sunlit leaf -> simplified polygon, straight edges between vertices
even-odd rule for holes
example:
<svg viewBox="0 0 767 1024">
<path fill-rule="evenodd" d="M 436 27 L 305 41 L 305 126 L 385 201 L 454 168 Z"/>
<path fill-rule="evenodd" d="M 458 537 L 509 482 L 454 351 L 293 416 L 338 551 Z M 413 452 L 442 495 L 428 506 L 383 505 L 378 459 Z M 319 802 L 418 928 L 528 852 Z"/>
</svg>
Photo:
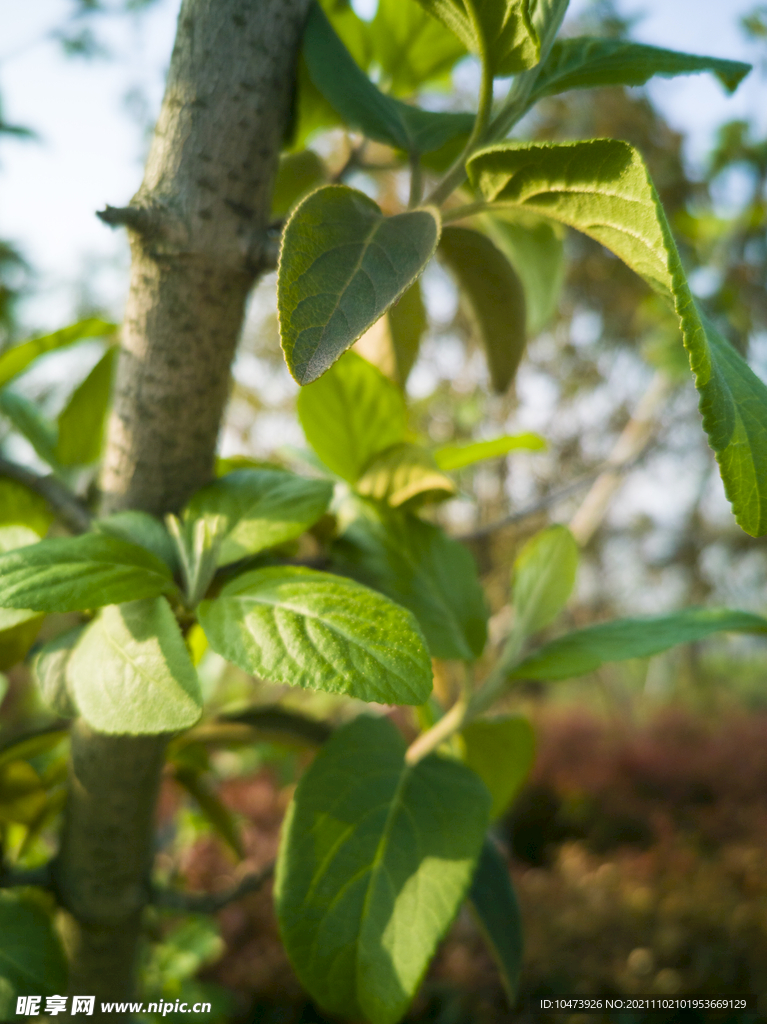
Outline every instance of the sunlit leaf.
<svg viewBox="0 0 767 1024">
<path fill-rule="evenodd" d="M 50 511 L 45 499 L 22 484 L 12 479 L 0 477 L 0 527 L 13 524 L 21 524 L 41 537 L 45 535 L 54 517 Z M 0 550 L 8 549 L 0 545 Z"/>
<path fill-rule="evenodd" d="M 434 455 L 437 465 L 445 471 L 454 471 L 484 460 L 503 456 L 514 450 L 529 450 L 536 451 L 545 450 L 547 446 L 546 441 L 538 434 L 526 432 L 518 435 L 505 435 L 497 438 L 460 445 L 447 445 L 435 451 Z"/>
<path fill-rule="evenodd" d="M 470 4 L 465 0 L 418 0 L 424 8 L 450 28 L 469 50 L 478 55 L 486 54 L 492 75 L 505 76 L 515 74 L 537 64 L 540 56 L 540 40 L 532 20 L 529 0 L 471 0 Z"/>
<path fill-rule="evenodd" d="M 620 619 L 575 631 L 552 641 L 535 651 L 513 668 L 509 678 L 557 680 L 575 677 L 595 670 L 605 663 L 652 656 L 679 644 L 699 641 L 719 631 L 767 634 L 767 619 L 749 613 L 724 609 L 691 608 L 669 615 L 650 618 Z"/>
<path fill-rule="evenodd" d="M 298 394 L 297 413 L 308 442 L 328 469 L 350 482 L 355 482 L 375 456 L 391 447 L 402 443 L 406 436 L 406 405 L 400 390 L 375 367 L 354 352 L 349 352 L 337 361 L 320 379 L 304 387 Z"/>
<path fill-rule="evenodd" d="M 203 707 L 200 685 L 176 620 L 166 600 L 162 597 L 103 607 L 78 640 L 66 664 L 66 682 L 80 713 L 88 723 L 101 732 L 113 734 L 146 735 L 174 732 L 191 727 L 199 718 Z"/>
<path fill-rule="evenodd" d="M 440 470 L 432 454 L 416 445 L 404 444 L 390 448 L 371 462 L 356 484 L 356 491 L 363 496 L 385 502 L 395 509 L 409 502 L 433 502 L 446 500 L 457 493 L 457 488 L 453 481 Z"/>
<path fill-rule="evenodd" d="M 405 741 L 387 720 L 362 716 L 335 733 L 300 780 L 286 819 L 277 868 L 275 896 L 283 942 L 300 980 L 319 1005 L 332 1014 L 376 1024 L 397 1024 L 412 999 L 437 945 L 451 923 L 470 884 L 483 841 L 490 800 L 478 776 L 459 763 L 432 755 L 411 768 L 404 763 Z"/>
<path fill-rule="evenodd" d="M 200 621 L 212 648 L 228 660 L 270 682 L 328 691 L 384 703 L 422 704 L 428 697 L 432 684 L 431 664 L 418 627 L 408 611 L 349 579 L 294 566 L 264 568 L 243 574 L 225 585 L 216 599 L 203 601 L 199 608 Z"/>
<path fill-rule="evenodd" d="M 560 221 L 589 235 L 620 257 L 676 308 L 698 390 L 703 424 L 718 460 L 727 495 L 739 524 L 749 534 L 760 535 L 767 531 L 767 388 L 699 310 L 689 288 L 665 215 L 641 157 L 630 145 L 617 139 L 555 144 L 506 143 L 481 151 L 467 163 L 470 180 L 490 202 L 522 208 Z"/>
<path fill-rule="evenodd" d="M 455 63 L 466 54 L 465 47 L 443 24 L 432 17 L 414 0 L 379 0 L 370 30 L 374 60 L 381 70 L 384 84 L 388 90 L 397 95 L 412 95 L 427 83 L 446 78 Z"/>
</svg>

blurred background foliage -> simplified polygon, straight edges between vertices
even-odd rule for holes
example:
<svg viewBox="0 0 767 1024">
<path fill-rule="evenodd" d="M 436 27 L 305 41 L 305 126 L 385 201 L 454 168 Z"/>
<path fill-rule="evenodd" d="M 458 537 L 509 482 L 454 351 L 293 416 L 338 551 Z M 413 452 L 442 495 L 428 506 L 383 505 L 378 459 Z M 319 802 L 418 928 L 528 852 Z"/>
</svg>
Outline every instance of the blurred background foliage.
<svg viewBox="0 0 767 1024">
<path fill-rule="evenodd" d="M 498 834 L 508 842 L 526 927 L 525 995 L 588 992 L 767 991 L 767 693 L 764 655 L 757 641 L 739 638 L 686 646 L 650 661 L 616 664 L 573 683 L 522 687 L 510 703 L 535 721 L 539 748 L 532 777 Z M 677 328 L 636 275 L 592 240 L 570 232 L 564 240 L 564 269 L 551 262 L 555 312 L 531 338 L 515 381 L 505 394 L 493 393 L 475 322 L 459 301 L 449 270 L 437 263 L 426 271 L 421 289 L 358 345 L 361 351 L 408 388 L 412 438 L 429 448 L 533 430 L 547 439 L 546 451 L 516 452 L 460 470 L 457 494 L 435 513 L 453 534 L 466 538 L 479 564 L 492 608 L 491 640 L 508 620 L 508 572 L 519 545 L 549 521 L 570 522 L 658 375 L 645 443 L 619 471 L 616 493 L 585 547 L 577 595 L 567 610 L 567 626 L 701 603 L 764 610 L 767 579 L 767 540 L 751 540 L 735 527 L 702 432 Z M 682 135 L 668 126 L 643 89 L 611 88 L 545 98 L 518 128 L 523 137 L 556 140 L 606 136 L 629 140 L 643 153 L 665 206 L 693 284 L 722 329 L 762 375 L 767 371 L 767 143 L 746 120 L 723 124 L 702 175 L 685 164 Z M 313 750 L 264 737 L 232 749 L 178 743 L 163 790 L 157 881 L 216 890 L 272 860 L 290 790 Z M 145 997 L 211 999 L 216 1020 L 304 1023 L 322 1020 L 305 1002 L 280 946 L 267 889 L 207 919 L 156 912 L 144 967 Z M 279 347 L 272 276 L 256 288 L 237 361 L 220 454 L 227 458 L 268 460 L 309 472 L 313 467 L 295 416 L 296 393 Z M 0 829 L 6 858 L 31 867 L 48 859 L 63 795 L 66 738 L 56 729 L 7 765 L 1 751 L 44 715 L 26 664 L 2 676 L 0 763 L 4 800 Z M 304 80 L 292 147 L 307 145 L 279 181 L 274 219 L 282 219 L 292 197 L 322 180 L 343 179 L 394 211 L 406 200 L 404 170 L 395 153 L 347 135 Z M 461 916 L 433 967 L 408 1020 L 452 1024 L 514 1020 L 472 919 Z M 48 419 L 57 417 L 105 354 L 105 342 L 89 339 L 50 355 L 14 382 L 14 388 Z M 151 0 L 77 0 L 56 36 L 67 55 L 80 59 L 110 59 L 98 33 L 101 19 L 150 6 Z M 400 96 L 411 99 L 413 83 L 397 69 L 396 50 L 371 50 L 371 31 L 341 2 L 325 4 L 355 57 Z M 429 41 L 434 76 L 420 102 L 439 109 L 469 109 L 476 80 L 441 37 Z M 34 288 L 34 271 L 13 244 L 0 240 L 0 354 L 21 338 L 17 299 Z M 208 700 L 222 714 L 252 701 L 253 682 L 190 638 Z M 262 686 L 258 697 L 341 723 L 357 711 L 349 700 Z M 609 0 L 597 0 L 569 31 L 619 37 L 632 31 Z M 7 419 L 0 418 L 0 451 L 35 466 L 40 459 Z M 767 7 L 743 19 L 743 31 L 767 43 Z M 86 495 L 94 489 L 94 467 L 69 469 L 71 481 Z M 0 112 L 0 152 L 12 135 L 34 145 L 31 131 L 4 123 Z M 109 319 L 114 311 L 83 303 L 81 314 Z M 69 624 L 49 618 L 39 643 Z M 322 548 L 321 529 L 302 554 L 315 557 Z M 455 681 L 438 665 L 438 684 L 448 691 Z"/>
</svg>

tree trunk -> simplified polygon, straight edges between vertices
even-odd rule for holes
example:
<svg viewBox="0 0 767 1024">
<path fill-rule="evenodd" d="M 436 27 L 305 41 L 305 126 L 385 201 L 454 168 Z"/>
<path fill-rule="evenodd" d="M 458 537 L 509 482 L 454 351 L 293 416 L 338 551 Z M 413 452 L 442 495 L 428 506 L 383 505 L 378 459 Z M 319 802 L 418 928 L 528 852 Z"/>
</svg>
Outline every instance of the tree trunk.
<svg viewBox="0 0 767 1024">
<path fill-rule="evenodd" d="M 240 332 L 248 293 L 257 275 L 270 265 L 268 230 L 273 180 L 290 113 L 297 47 L 309 0 L 183 0 L 165 96 L 140 190 L 126 209 L 107 208 L 102 219 L 128 227 L 132 250 L 131 280 L 102 481 L 104 511 L 139 509 L 159 515 L 175 510 L 212 476 L 217 437 L 229 387 L 229 369 Z M 94 1020 L 128 1020 L 128 1014 L 101 1014 L 100 1001 L 126 1000 L 133 994 L 141 915 L 147 899 L 152 854 L 154 809 L 167 737 L 104 736 L 78 722 L 73 729 L 69 800 L 56 874 L 61 900 L 67 911 L 72 994 L 97 996 Z"/>
</svg>

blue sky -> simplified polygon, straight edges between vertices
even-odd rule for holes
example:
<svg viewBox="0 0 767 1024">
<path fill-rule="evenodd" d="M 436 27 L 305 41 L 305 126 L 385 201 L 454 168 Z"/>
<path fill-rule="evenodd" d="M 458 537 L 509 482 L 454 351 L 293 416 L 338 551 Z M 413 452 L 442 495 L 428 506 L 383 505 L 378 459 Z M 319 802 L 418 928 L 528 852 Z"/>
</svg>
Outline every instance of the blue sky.
<svg viewBox="0 0 767 1024">
<path fill-rule="evenodd" d="M 70 14 L 69 0 L 39 0 L 23 4 L 7 2 L 3 5 L 0 51 L 0 84 L 7 122 L 25 124 L 39 133 L 39 143 L 5 142 L 0 150 L 0 236 L 15 240 L 39 272 L 37 294 L 24 306 L 24 318 L 30 328 L 55 327 L 68 320 L 76 303 L 75 284 L 84 282 L 93 295 L 119 310 L 126 282 L 127 253 L 124 239 L 101 224 L 93 214 L 106 203 L 125 204 L 140 183 L 146 140 L 134 110 L 143 105 L 150 118 L 159 107 L 164 75 L 172 45 L 179 0 L 161 0 L 143 15 L 107 19 L 97 27 L 112 52 L 113 60 L 85 62 L 65 59 L 49 33 Z M 633 32 L 637 39 L 684 50 L 754 61 L 760 55 L 738 29 L 737 18 L 753 7 L 753 0 L 733 0 L 725 6 L 717 0 L 621 0 L 622 13 L 646 13 Z M 673 125 L 689 132 L 688 155 L 693 165 L 704 156 L 715 125 L 730 117 L 751 117 L 767 130 L 764 77 L 755 72 L 731 99 L 709 76 L 654 81 L 650 91 Z M 589 0 L 572 0 L 571 12 L 582 10 Z M 125 95 L 132 91 L 134 114 L 125 104 Z"/>
</svg>

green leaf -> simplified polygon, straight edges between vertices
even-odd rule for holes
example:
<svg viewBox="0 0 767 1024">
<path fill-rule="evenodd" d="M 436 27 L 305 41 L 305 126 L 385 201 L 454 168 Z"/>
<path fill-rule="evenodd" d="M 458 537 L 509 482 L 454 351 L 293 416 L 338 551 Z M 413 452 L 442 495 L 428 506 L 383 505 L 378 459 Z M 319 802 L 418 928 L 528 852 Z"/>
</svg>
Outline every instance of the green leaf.
<svg viewBox="0 0 767 1024">
<path fill-rule="evenodd" d="M 314 2 L 310 8 L 303 39 L 303 53 L 310 79 L 322 95 L 348 126 L 375 140 L 416 155 L 436 150 L 452 139 L 471 131 L 475 115 L 469 114 L 426 111 L 385 95 L 373 84 L 348 51 L 318 4 Z"/>
<path fill-rule="evenodd" d="M 58 418 L 58 438 L 55 451 L 58 462 L 64 466 L 87 465 L 98 460 L 102 450 L 104 428 L 111 392 L 113 370 L 117 349 L 110 348 L 74 392 Z"/>
<path fill-rule="evenodd" d="M 240 667 L 271 682 L 346 694 L 371 702 L 421 705 L 428 697 L 433 683 L 430 661 L 416 623 L 409 612 L 351 580 L 303 568 L 286 566 L 261 569 L 243 574 L 225 585 L 216 599 L 203 601 L 199 608 L 200 621 L 213 650 Z"/>
<path fill-rule="evenodd" d="M 58 464 L 56 456 L 57 433 L 56 428 L 40 411 L 37 405 L 22 395 L 5 387 L 0 393 L 0 412 L 8 418 L 13 426 L 32 446 L 38 456 L 52 467 L 57 468 Z"/>
<path fill-rule="evenodd" d="M 5 1020 L 12 1020 L 16 1012 L 16 998 L 25 995 L 46 995 L 66 992 L 67 970 L 64 954 L 49 917 L 29 895 L 5 891 L 0 893 L 0 983 L 0 1016 Z"/>
<path fill-rule="evenodd" d="M 432 454 L 416 445 L 402 444 L 389 449 L 373 460 L 357 483 L 356 490 L 362 496 L 385 502 L 394 508 L 416 501 L 420 503 L 442 501 L 452 497 L 457 493 L 457 487 L 451 479 L 441 472 Z"/>
<path fill-rule="evenodd" d="M 157 518 L 146 512 L 135 510 L 124 510 L 93 521 L 93 530 L 144 548 L 167 565 L 172 574 L 179 569 L 176 548 L 166 528 Z"/>
<path fill-rule="evenodd" d="M 60 727 L 47 725 L 12 739 L 6 739 L 0 743 L 0 768 L 14 761 L 25 760 L 31 760 L 52 750 L 67 737 L 68 730 Z"/>
<path fill-rule="evenodd" d="M 272 197 L 272 217 L 277 218 L 284 217 L 296 204 L 302 198 L 317 187 L 326 183 L 328 176 L 324 162 L 313 150 L 307 149 L 295 153 L 283 154 L 280 158 L 279 166 Z"/>
<path fill-rule="evenodd" d="M 22 524 L 40 537 L 44 536 L 54 518 L 49 509 L 46 500 L 16 480 L 0 477 L 0 527 L 17 524 Z"/>
<path fill-rule="evenodd" d="M 0 671 L 4 671 L 21 661 L 25 656 L 36 639 L 44 618 L 45 617 L 34 611 L 26 609 L 12 609 L 0 608 Z"/>
<path fill-rule="evenodd" d="M 199 518 L 221 516 L 216 532 L 221 541 L 218 558 L 218 565 L 225 565 L 297 537 L 321 518 L 327 509 L 333 493 L 333 485 L 329 481 L 308 479 L 286 471 L 263 469 L 233 471 L 207 486 L 192 497 L 184 512 L 184 522 L 191 522 Z"/>
<path fill-rule="evenodd" d="M 176 589 L 167 566 L 141 547 L 115 538 L 96 534 L 87 534 L 77 537 L 46 540 L 0 555 L 0 607 L 31 609 L 37 611 L 72 611 L 167 593 L 174 593 Z"/>
<path fill-rule="evenodd" d="M 26 341 L 4 352 L 0 357 L 0 387 L 2 387 L 25 370 L 38 357 L 48 352 L 65 347 L 85 339 L 109 336 L 117 330 L 117 325 L 94 318 L 90 318 L 55 332 Z"/>
<path fill-rule="evenodd" d="M 491 820 L 500 817 L 510 806 L 519 791 L 533 764 L 535 753 L 535 733 L 529 721 L 518 714 L 494 719 L 478 719 L 464 728 L 461 733 L 464 750 L 464 761 L 484 782 L 492 797 Z"/>
<path fill-rule="evenodd" d="M 548 626 L 559 614 L 564 607 L 572 591 L 575 581 L 579 558 L 578 545 L 566 526 L 555 525 L 538 532 L 523 546 L 515 562 L 513 576 L 513 604 L 515 612 L 515 631 L 523 636 L 528 636 Z"/>
<path fill-rule="evenodd" d="M 767 619 L 749 613 L 724 609 L 691 608 L 667 616 L 616 620 L 575 631 L 544 645 L 515 666 L 508 678 L 551 680 L 572 678 L 595 670 L 605 663 L 652 656 L 678 644 L 699 641 L 716 632 L 725 631 L 767 634 Z"/>
<path fill-rule="evenodd" d="M 379 0 L 375 16 L 371 25 L 370 33 L 373 50 L 373 61 L 380 67 L 384 86 L 393 93 L 399 95 L 413 95 L 429 82 L 446 79 L 451 69 L 466 53 L 464 46 L 438 21 L 433 18 L 414 0 Z M 471 130 L 471 123 L 466 130 Z"/>
<path fill-rule="evenodd" d="M 440 941 L 452 921 L 469 886 L 482 845 L 490 800 L 479 778 L 462 764 L 432 755 L 410 768 L 404 762 L 405 742 L 389 721 L 362 716 L 335 733 L 300 780 L 286 819 L 276 873 L 275 898 L 283 942 L 299 978 L 314 999 L 329 1013 L 374 1024 L 394 1024 L 402 1018 Z"/>
<path fill-rule="evenodd" d="M 499 214 L 482 216 L 479 222 L 516 271 L 522 283 L 525 297 L 527 335 L 535 336 L 544 328 L 555 313 L 564 279 L 565 266 L 563 237 L 564 231 L 560 225 L 536 216 L 517 211 L 503 211 Z"/>
<path fill-rule="evenodd" d="M 33 671 L 44 701 L 51 709 L 63 718 L 74 718 L 77 713 L 67 681 L 66 671 L 68 662 L 73 650 L 85 627 L 77 627 L 58 636 L 44 645 L 40 650 L 34 660 Z"/>
<path fill-rule="evenodd" d="M 492 384 L 496 392 L 505 392 L 513 379 L 526 345 L 526 314 L 524 289 L 516 272 L 504 255 L 486 235 L 468 228 L 447 226 L 443 229 L 439 247 L 440 254 L 456 277 L 462 297 L 466 300 L 471 317 L 486 353 Z"/>
<path fill-rule="evenodd" d="M 751 69 L 751 65 L 740 62 L 705 56 L 698 56 L 625 40 L 594 37 L 577 37 L 556 41 L 537 78 L 532 95 L 533 101 L 547 95 L 551 95 L 573 89 L 596 88 L 607 86 L 641 86 L 656 74 L 666 77 L 710 71 L 714 74 L 729 93 L 733 92 Z"/>
<path fill-rule="evenodd" d="M 488 838 L 484 843 L 469 895 L 469 900 L 484 938 L 497 965 L 511 1006 L 516 1003 L 522 964 L 523 946 L 523 934 L 520 910 L 511 880 L 509 866 L 493 841 Z"/>
<path fill-rule="evenodd" d="M 481 151 L 468 162 L 469 178 L 489 201 L 523 208 L 572 226 L 606 246 L 675 306 L 700 397 L 703 424 L 719 463 L 726 492 L 740 526 L 752 536 L 767 532 L 767 388 L 698 310 L 688 285 L 665 215 L 640 155 L 627 143 L 613 139 L 559 144 L 505 144 Z"/>
<path fill-rule="evenodd" d="M 454 471 L 484 460 L 505 456 L 509 451 L 521 449 L 538 451 L 547 449 L 547 443 L 540 435 L 529 432 L 516 435 L 505 435 L 489 440 L 460 445 L 447 445 L 435 451 L 434 455 L 437 465 L 444 471 Z"/>
<path fill-rule="evenodd" d="M 356 343 L 355 350 L 403 388 L 417 357 L 422 336 L 427 326 L 426 310 L 423 301 L 420 280 L 416 280 L 389 309 Z"/>
<path fill-rule="evenodd" d="M 375 367 L 351 351 L 337 361 L 320 380 L 306 386 L 298 393 L 297 413 L 307 440 L 324 464 L 335 474 L 354 484 L 374 456 L 404 441 L 407 433 L 407 411 L 401 391 Z"/>
<path fill-rule="evenodd" d="M 199 682 L 177 622 L 166 599 L 156 598 L 103 607 L 96 618 L 85 628 L 67 663 L 66 680 L 81 716 L 94 728 L 107 734 L 150 735 L 179 731 L 190 727 L 199 719 L 202 709 L 202 698 Z"/>
<path fill-rule="evenodd" d="M 443 530 L 406 512 L 386 512 L 362 506 L 364 514 L 350 524 L 334 548 L 334 555 L 341 569 L 374 587 L 413 612 L 421 627 L 433 657 L 473 661 L 482 654 L 487 638 L 487 606 L 471 553 L 460 543 L 448 537 Z"/>
<path fill-rule="evenodd" d="M 414 210 L 386 218 L 376 204 L 362 193 L 342 185 L 330 185 L 313 192 L 295 209 L 284 231 L 278 271 L 278 307 L 282 345 L 290 372 L 300 385 L 316 380 L 393 304 L 418 277 L 435 251 L 440 231 L 440 213 L 434 208 Z"/>
<path fill-rule="evenodd" d="M 509 76 L 536 65 L 540 57 L 540 41 L 532 20 L 529 0 L 418 0 L 426 10 L 445 24 L 464 44 L 470 51 L 480 56 L 486 55 L 490 71 L 495 76 Z"/>
</svg>

